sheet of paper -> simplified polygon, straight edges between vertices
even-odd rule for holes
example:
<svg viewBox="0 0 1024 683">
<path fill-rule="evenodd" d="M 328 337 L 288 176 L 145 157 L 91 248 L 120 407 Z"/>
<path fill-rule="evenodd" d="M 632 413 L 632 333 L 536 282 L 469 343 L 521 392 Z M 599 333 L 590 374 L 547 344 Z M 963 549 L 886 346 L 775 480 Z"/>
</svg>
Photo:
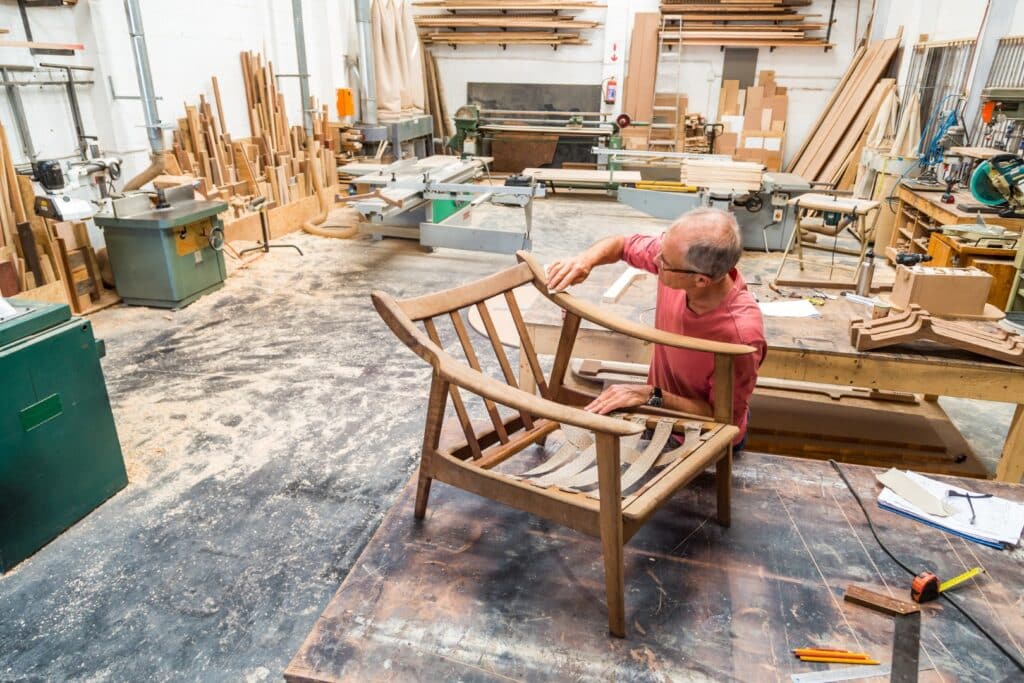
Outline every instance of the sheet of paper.
<svg viewBox="0 0 1024 683">
<path fill-rule="evenodd" d="M 770 317 L 781 317 L 812 318 L 821 317 L 815 306 L 808 301 L 803 299 L 797 300 L 785 300 L 759 303 L 762 315 Z"/>
<path fill-rule="evenodd" d="M 890 490 L 908 502 L 931 515 L 942 517 L 947 517 L 952 513 L 952 509 L 945 504 L 943 498 L 934 495 L 904 473 L 897 469 L 891 468 L 884 473 L 876 476 L 877 480 Z"/>
<path fill-rule="evenodd" d="M 950 490 L 960 493 L 975 492 L 928 478 L 916 473 L 907 471 L 907 477 L 941 500 L 952 513 L 948 518 L 931 515 L 885 487 L 878 496 L 878 502 L 918 517 L 937 526 L 970 536 L 1011 545 L 1017 544 L 1024 529 L 1024 505 L 997 497 L 972 499 L 976 522 L 971 523 L 971 508 L 967 500 L 961 497 L 948 497 Z"/>
</svg>

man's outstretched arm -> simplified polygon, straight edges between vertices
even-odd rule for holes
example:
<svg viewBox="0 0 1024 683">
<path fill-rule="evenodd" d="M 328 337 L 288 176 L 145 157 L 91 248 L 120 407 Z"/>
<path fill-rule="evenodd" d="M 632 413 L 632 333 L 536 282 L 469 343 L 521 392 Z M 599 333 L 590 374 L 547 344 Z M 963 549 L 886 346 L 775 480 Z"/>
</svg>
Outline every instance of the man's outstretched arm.
<svg viewBox="0 0 1024 683">
<path fill-rule="evenodd" d="M 547 285 L 550 290 L 557 292 L 584 281 L 589 276 L 591 269 L 597 266 L 615 263 L 622 258 L 626 238 L 622 234 L 601 240 L 575 256 L 558 260 L 549 265 L 547 271 Z"/>
</svg>

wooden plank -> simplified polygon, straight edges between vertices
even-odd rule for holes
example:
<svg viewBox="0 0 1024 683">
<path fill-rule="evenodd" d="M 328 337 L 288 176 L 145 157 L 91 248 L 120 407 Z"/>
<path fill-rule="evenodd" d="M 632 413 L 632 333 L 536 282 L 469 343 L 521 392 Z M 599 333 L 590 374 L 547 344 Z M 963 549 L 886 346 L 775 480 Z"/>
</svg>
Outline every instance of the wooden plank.
<svg viewBox="0 0 1024 683">
<path fill-rule="evenodd" d="M 0 296 L 13 296 L 17 294 L 21 291 L 21 279 L 14 262 L 10 260 L 0 261 Z"/>
<path fill-rule="evenodd" d="M 314 195 L 307 197 L 283 206 L 277 206 L 268 210 L 269 224 L 272 240 L 301 229 L 302 224 L 315 216 L 319 213 L 319 199 Z M 229 242 L 241 240 L 248 241 L 257 241 L 261 239 L 261 231 L 258 213 L 251 213 L 239 219 L 225 223 L 225 239 Z M 339 187 L 335 185 L 325 189 L 331 197 L 339 191 Z"/>
<path fill-rule="evenodd" d="M 653 97 L 655 86 L 655 79 L 658 43 L 657 33 L 660 26 L 660 14 L 652 12 L 640 12 L 635 15 L 633 29 L 631 34 L 629 55 L 624 85 L 623 111 L 638 121 L 650 121 L 653 114 Z"/>
<path fill-rule="evenodd" d="M 76 43 L 65 43 L 45 42 L 16 40 L 0 39 L 0 48 L 23 48 L 53 50 L 64 50 L 81 51 L 85 49 L 84 45 Z"/>
<path fill-rule="evenodd" d="M 803 149 L 808 154 L 802 154 L 791 165 L 793 172 L 809 180 L 819 180 L 823 169 L 834 148 L 856 117 L 875 85 L 884 73 L 900 44 L 900 37 L 871 43 L 861 58 L 837 92 L 836 98 L 830 101 L 826 114 L 810 136 Z"/>
</svg>

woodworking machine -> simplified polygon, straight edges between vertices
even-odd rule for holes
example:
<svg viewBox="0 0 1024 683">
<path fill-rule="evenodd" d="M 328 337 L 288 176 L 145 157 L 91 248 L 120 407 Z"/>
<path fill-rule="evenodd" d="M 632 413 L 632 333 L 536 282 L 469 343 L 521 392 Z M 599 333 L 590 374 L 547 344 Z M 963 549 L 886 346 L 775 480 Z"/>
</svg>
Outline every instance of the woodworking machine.
<svg viewBox="0 0 1024 683">
<path fill-rule="evenodd" d="M 78 521 L 128 483 L 100 360 L 106 352 L 102 341 L 95 338 L 89 320 L 72 316 L 67 305 L 0 298 L 0 411 L 0 574 L 7 571 Z"/>
<path fill-rule="evenodd" d="M 543 197 L 546 189 L 531 179 L 512 177 L 503 185 L 474 184 L 486 169 L 482 160 L 441 156 L 414 159 L 399 161 L 374 172 L 356 177 L 352 182 L 362 192 L 371 188 L 374 192 L 349 201 L 365 220 L 360 226 L 360 232 L 379 240 L 385 236 L 416 239 L 424 246 L 431 248 L 440 247 L 511 254 L 518 250 L 531 248 L 532 202 L 534 197 Z M 523 209 L 525 221 L 507 221 L 507 206 Z"/>
<path fill-rule="evenodd" d="M 467 104 L 457 110 L 453 118 L 457 133 L 446 141 L 447 146 L 461 155 L 484 155 L 490 153 L 490 142 L 508 134 L 519 135 L 526 133 L 557 135 L 561 143 L 569 140 L 573 144 L 587 144 L 608 143 L 618 132 L 618 125 L 604 120 L 609 115 L 598 112 L 579 112 L 482 109 L 473 104 Z"/>
<path fill-rule="evenodd" d="M 224 241 L 223 224 L 218 215 L 229 208 L 225 202 L 196 200 L 193 186 L 185 185 L 157 193 L 155 199 L 150 193 L 136 192 L 113 200 L 109 209 L 97 215 L 94 222 L 103 230 L 117 290 L 126 304 L 171 308 L 181 308 L 193 302 L 203 295 L 222 287 L 226 272 L 222 250 Z"/>
<path fill-rule="evenodd" d="M 700 207 L 717 207 L 733 212 L 740 227 L 744 249 L 763 249 L 767 252 L 784 250 L 790 239 L 795 225 L 795 212 L 790 208 L 789 199 L 812 191 L 812 184 L 796 174 L 780 172 L 764 172 L 759 191 L 751 192 L 698 188 L 693 192 L 673 192 L 625 187 L 618 188 L 618 200 L 649 215 L 666 220 L 674 220 L 687 211 Z M 594 148 L 594 152 L 601 159 L 620 164 L 642 164 L 646 161 L 665 165 L 678 180 L 679 174 L 678 166 L 670 165 L 688 158 L 723 161 L 730 161 L 730 156 L 664 152 L 621 150 Z"/>
</svg>

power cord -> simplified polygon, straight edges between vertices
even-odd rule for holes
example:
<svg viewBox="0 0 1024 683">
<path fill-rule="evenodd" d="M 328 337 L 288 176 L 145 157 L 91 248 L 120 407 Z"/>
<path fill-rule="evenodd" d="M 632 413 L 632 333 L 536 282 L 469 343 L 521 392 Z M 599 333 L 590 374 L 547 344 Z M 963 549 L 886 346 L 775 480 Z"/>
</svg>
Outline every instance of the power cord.
<svg viewBox="0 0 1024 683">
<path fill-rule="evenodd" d="M 883 542 L 879 536 L 864 504 L 838 463 L 830 458 L 829 463 L 836 471 L 858 504 L 868 524 L 870 531 L 881 549 L 900 567 L 914 577 L 918 574 L 894 555 Z M 1024 663 L 1001 643 L 983 626 L 962 607 L 948 595 L 940 592 L 940 597 L 962 614 L 975 628 L 999 649 L 1007 658 L 1011 660 L 1018 669 L 1024 672 Z"/>
</svg>

